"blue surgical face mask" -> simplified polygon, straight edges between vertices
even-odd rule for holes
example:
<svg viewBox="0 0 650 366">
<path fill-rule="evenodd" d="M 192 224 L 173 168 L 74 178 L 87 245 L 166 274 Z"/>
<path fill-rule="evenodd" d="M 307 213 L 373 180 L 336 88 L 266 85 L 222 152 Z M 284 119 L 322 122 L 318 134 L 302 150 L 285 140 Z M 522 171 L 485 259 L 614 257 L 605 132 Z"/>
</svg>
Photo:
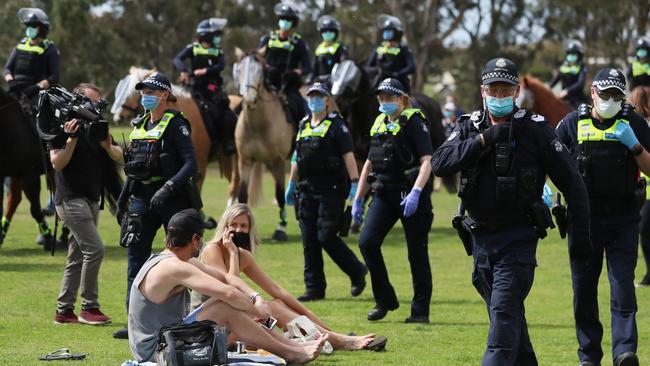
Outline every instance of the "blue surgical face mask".
<svg viewBox="0 0 650 366">
<path fill-rule="evenodd" d="M 212 42 L 215 47 L 219 47 L 221 42 L 221 36 L 214 36 L 212 40 Z"/>
<path fill-rule="evenodd" d="M 574 63 L 578 61 L 578 55 L 569 53 L 571 54 L 567 54 L 566 59 L 569 63 Z"/>
<path fill-rule="evenodd" d="M 514 107 L 514 101 L 512 96 L 508 97 L 499 98 L 490 96 L 486 96 L 485 103 L 487 108 L 489 112 L 492 116 L 497 118 L 504 117 L 511 113 Z"/>
<path fill-rule="evenodd" d="M 309 110 L 313 113 L 320 113 L 324 111 L 326 107 L 326 105 L 325 98 L 321 97 L 317 97 L 316 96 L 312 97 L 308 97 L 308 106 Z"/>
<path fill-rule="evenodd" d="M 321 33 L 321 35 L 323 40 L 329 42 L 334 41 L 334 40 L 336 37 L 336 33 L 332 31 L 325 31 Z"/>
<path fill-rule="evenodd" d="M 392 40 L 394 37 L 394 31 L 391 29 L 387 29 L 383 31 L 382 36 L 383 40 L 388 41 Z"/>
<path fill-rule="evenodd" d="M 644 48 L 643 48 L 636 50 L 636 54 L 637 58 L 642 59 L 646 58 L 648 55 L 648 50 Z"/>
<path fill-rule="evenodd" d="M 38 29 L 39 28 L 30 26 L 26 28 L 26 32 L 25 33 L 27 37 L 31 39 L 35 39 L 38 35 Z"/>
<path fill-rule="evenodd" d="M 151 111 L 155 110 L 158 106 L 159 102 L 158 98 L 154 95 L 142 95 L 140 102 L 140 103 L 146 111 Z"/>
<path fill-rule="evenodd" d="M 450 118 L 452 117 L 453 113 L 452 111 L 448 110 L 443 110 L 443 113 L 445 117 L 449 119 Z"/>
<path fill-rule="evenodd" d="M 280 19 L 278 23 L 280 30 L 285 31 L 289 31 L 292 27 L 292 23 L 290 20 L 284 19 Z"/>
<path fill-rule="evenodd" d="M 384 102 L 379 104 L 379 111 L 387 115 L 388 116 L 393 116 L 398 111 L 399 107 L 397 102 Z"/>
</svg>

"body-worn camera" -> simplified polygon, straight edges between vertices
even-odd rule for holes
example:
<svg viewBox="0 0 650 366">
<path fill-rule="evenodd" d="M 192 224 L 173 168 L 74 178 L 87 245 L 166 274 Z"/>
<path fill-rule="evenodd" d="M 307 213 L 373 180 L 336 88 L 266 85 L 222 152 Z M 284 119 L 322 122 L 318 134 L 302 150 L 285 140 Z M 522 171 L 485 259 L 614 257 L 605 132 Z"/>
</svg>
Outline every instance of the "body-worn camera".
<svg viewBox="0 0 650 366">
<path fill-rule="evenodd" d="M 103 109 L 107 106 L 106 102 L 102 100 L 94 104 L 89 98 L 77 93 L 70 92 L 64 88 L 59 86 L 54 86 L 39 93 L 37 120 L 37 128 L 40 138 L 46 141 L 50 141 L 54 139 L 65 135 L 63 125 L 68 121 L 76 118 L 79 122 L 80 129 L 73 136 L 79 136 L 84 133 L 90 141 L 98 142 L 106 139 L 108 132 L 108 122 L 102 118 L 101 113 Z"/>
</svg>

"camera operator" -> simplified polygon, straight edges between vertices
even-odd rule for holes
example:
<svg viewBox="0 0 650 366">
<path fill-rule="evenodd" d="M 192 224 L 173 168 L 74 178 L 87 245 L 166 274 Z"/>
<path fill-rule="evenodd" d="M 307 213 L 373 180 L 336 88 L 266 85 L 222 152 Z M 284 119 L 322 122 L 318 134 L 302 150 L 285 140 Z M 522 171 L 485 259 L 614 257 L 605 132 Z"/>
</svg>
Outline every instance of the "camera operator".
<svg viewBox="0 0 650 366">
<path fill-rule="evenodd" d="M 55 323 L 82 323 L 94 325 L 110 323 L 112 319 L 101 312 L 98 300 L 98 276 L 104 253 L 104 247 L 97 228 L 103 185 L 103 173 L 101 161 L 107 155 L 114 161 L 123 162 L 122 148 L 113 144 L 110 132 L 102 141 L 91 140 L 82 130 L 82 121 L 75 118 L 66 122 L 63 126 L 64 134 L 48 142 L 51 162 L 55 170 L 56 191 L 55 196 L 56 211 L 71 232 L 66 266 L 57 303 Z M 80 84 L 74 91 L 85 96 L 94 103 L 100 102 L 100 89 L 92 84 Z M 79 318 L 73 311 L 79 288 L 81 292 L 82 303 Z"/>
</svg>

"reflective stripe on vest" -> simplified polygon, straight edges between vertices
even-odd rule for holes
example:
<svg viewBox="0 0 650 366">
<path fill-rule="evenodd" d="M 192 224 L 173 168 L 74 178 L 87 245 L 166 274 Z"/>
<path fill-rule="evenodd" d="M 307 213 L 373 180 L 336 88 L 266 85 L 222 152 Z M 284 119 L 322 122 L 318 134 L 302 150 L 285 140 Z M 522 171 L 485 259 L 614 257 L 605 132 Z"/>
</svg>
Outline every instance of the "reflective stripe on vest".
<svg viewBox="0 0 650 366">
<path fill-rule="evenodd" d="M 305 139 L 311 137 L 316 137 L 323 138 L 327 133 L 331 127 L 332 121 L 328 119 L 325 119 L 316 126 L 317 127 L 312 128 L 310 123 L 308 122 L 304 124 L 305 127 L 301 130 L 297 137 L 297 140 Z"/>
<path fill-rule="evenodd" d="M 33 45 L 30 43 L 32 39 L 27 38 L 25 42 L 23 43 L 18 44 L 16 48 L 19 50 L 27 52 L 34 53 L 38 55 L 42 55 L 50 44 L 50 41 L 46 39 L 37 45 Z"/>
<path fill-rule="evenodd" d="M 218 48 L 205 48 L 202 44 L 195 42 L 193 45 L 192 51 L 194 56 L 211 56 L 218 57 L 222 51 Z"/>
<path fill-rule="evenodd" d="M 401 52 L 401 48 L 399 47 L 389 47 L 389 43 L 387 42 L 382 42 L 381 46 L 377 48 L 377 52 L 379 55 L 388 54 L 393 55 L 397 55 Z"/>
<path fill-rule="evenodd" d="M 301 35 L 295 34 L 291 36 L 285 40 L 281 40 L 277 32 L 272 32 L 267 43 L 267 47 L 270 48 L 284 49 L 292 52 L 295 47 L 293 43 L 294 39 L 299 39 Z"/>
<path fill-rule="evenodd" d="M 390 122 L 387 125 L 385 122 L 388 118 L 388 116 L 381 112 L 377 117 L 372 127 L 370 132 L 370 136 L 386 133 L 390 133 L 395 136 L 401 131 L 401 126 L 399 122 L 400 118 L 398 118 L 394 121 Z M 410 108 L 402 111 L 400 116 L 405 116 L 407 121 L 409 121 L 413 115 L 417 113 L 423 118 L 425 118 L 425 116 L 421 110 L 416 108 Z"/>
<path fill-rule="evenodd" d="M 315 52 L 315 56 L 319 56 L 327 54 L 333 55 L 337 53 L 339 46 L 340 48 L 341 43 L 337 41 L 338 42 L 336 42 L 332 44 L 326 44 L 326 42 L 324 42 L 320 43 Z"/>
<path fill-rule="evenodd" d="M 150 130 L 146 130 L 144 127 L 147 122 L 145 121 L 138 127 L 134 128 L 130 135 L 130 140 L 159 140 L 164 133 L 168 125 L 171 120 L 175 115 L 174 113 L 168 113 L 170 112 L 164 114 L 161 120 L 155 127 Z"/>
<path fill-rule="evenodd" d="M 559 69 L 560 73 L 565 74 L 571 74 L 575 75 L 579 74 L 579 73 L 581 69 L 580 65 L 571 65 L 563 64 Z"/>
<path fill-rule="evenodd" d="M 601 130 L 595 127 L 591 118 L 586 118 L 578 121 L 578 135 L 577 137 L 579 145 L 585 142 L 592 142 L 607 141 L 620 142 L 615 136 L 615 130 L 619 124 L 629 124 L 629 121 L 622 119 L 617 119 L 610 127 L 605 130 Z"/>
<path fill-rule="evenodd" d="M 643 178 L 645 178 L 647 186 L 648 185 L 650 185 L 650 177 L 645 174 L 644 173 L 640 171 L 640 176 Z M 650 200 L 650 188 L 646 188 L 645 193 L 646 191 L 646 200 Z"/>
<path fill-rule="evenodd" d="M 634 60 L 632 64 L 632 76 L 636 77 L 639 76 L 646 75 L 650 75 L 650 63 L 642 63 L 637 60 Z"/>
</svg>

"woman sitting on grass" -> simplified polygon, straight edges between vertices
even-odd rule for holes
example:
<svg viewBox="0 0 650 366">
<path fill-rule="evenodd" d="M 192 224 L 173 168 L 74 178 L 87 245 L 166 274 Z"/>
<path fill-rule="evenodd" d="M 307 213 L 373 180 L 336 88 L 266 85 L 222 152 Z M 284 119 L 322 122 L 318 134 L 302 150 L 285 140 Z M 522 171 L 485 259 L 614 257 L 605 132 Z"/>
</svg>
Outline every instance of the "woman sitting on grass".
<svg viewBox="0 0 650 366">
<path fill-rule="evenodd" d="M 347 350 L 358 350 L 362 349 L 377 350 L 382 350 L 386 342 L 386 337 L 377 337 L 373 334 L 362 336 L 354 336 L 337 333 L 331 330 L 326 324 L 292 296 L 289 292 L 273 281 L 260 267 L 254 259 L 253 253 L 260 242 L 258 236 L 253 215 L 249 207 L 244 204 L 235 204 L 226 210 L 220 220 L 213 240 L 205 244 L 199 259 L 204 263 L 225 272 L 238 276 L 242 272 L 273 298 L 268 303 L 271 309 L 271 315 L 277 319 L 277 325 L 286 330 L 286 324 L 300 316 L 305 316 L 313 322 L 320 332 L 329 334 L 329 341 L 334 349 Z M 192 293 L 192 300 L 193 306 L 205 302 L 208 298 L 197 293 Z"/>
</svg>

